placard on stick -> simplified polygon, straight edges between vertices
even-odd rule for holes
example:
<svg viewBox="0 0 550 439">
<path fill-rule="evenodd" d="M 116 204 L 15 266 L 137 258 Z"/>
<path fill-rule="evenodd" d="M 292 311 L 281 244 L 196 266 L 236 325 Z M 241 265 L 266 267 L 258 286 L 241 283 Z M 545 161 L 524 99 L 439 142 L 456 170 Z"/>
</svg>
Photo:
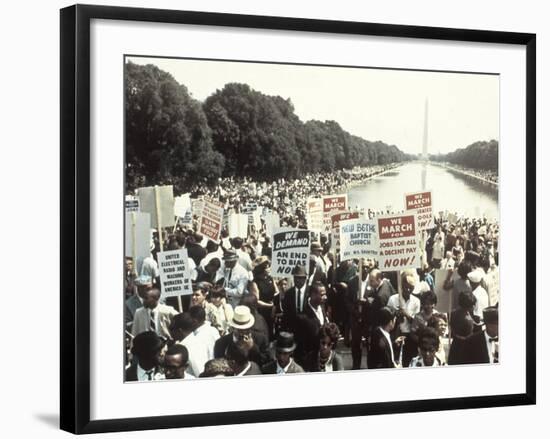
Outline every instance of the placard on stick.
<svg viewBox="0 0 550 439">
<path fill-rule="evenodd" d="M 434 226 L 432 196 L 432 191 L 422 191 L 424 192 L 411 193 L 405 195 L 405 213 L 417 214 L 418 231 L 431 230 Z"/>
<path fill-rule="evenodd" d="M 314 232 L 319 233 L 323 231 L 323 215 L 322 198 L 308 198 L 306 206 L 307 216 L 307 223 L 309 230 Z"/>
<path fill-rule="evenodd" d="M 267 212 L 264 217 L 266 232 L 267 236 L 271 236 L 276 229 L 280 228 L 280 217 L 278 213 L 276 212 Z"/>
<path fill-rule="evenodd" d="M 137 192 L 139 200 L 141 212 L 145 212 L 151 214 L 151 224 L 155 227 L 173 227 L 175 224 L 173 186 L 169 185 L 167 186 L 147 187 L 139 188 Z M 160 225 L 157 216 L 157 206 L 156 202 L 158 202 L 158 211 L 160 214 Z M 158 200 L 154 199 L 157 195 Z"/>
<path fill-rule="evenodd" d="M 358 219 L 361 213 L 357 212 L 345 211 L 347 212 L 342 212 L 331 215 L 331 221 L 332 239 L 331 237 L 332 248 L 336 251 L 340 251 L 340 222 L 351 219 Z"/>
<path fill-rule="evenodd" d="M 224 205 L 217 201 L 210 199 L 204 199 L 203 209 L 199 221 L 199 232 L 208 238 L 212 239 L 214 241 L 218 241 L 221 233 L 224 209 Z"/>
<path fill-rule="evenodd" d="M 413 214 L 406 214 L 402 215 L 389 215 L 376 218 L 378 228 L 379 248 L 379 254 L 378 259 L 380 269 L 384 271 L 397 270 L 420 267 L 421 261 L 421 254 L 420 241 L 417 232 L 416 216 Z"/>
<path fill-rule="evenodd" d="M 232 213 L 228 219 L 228 227 L 229 237 L 232 238 L 239 237 L 244 239 L 247 237 L 248 227 L 248 217 L 246 214 L 242 214 Z"/>
<path fill-rule="evenodd" d="M 291 276 L 292 270 L 297 265 L 303 265 L 307 274 L 309 272 L 310 240 L 310 231 L 301 229 L 286 229 L 276 229 L 272 237 L 272 267 L 271 272 L 273 276 L 280 277 Z"/>
<path fill-rule="evenodd" d="M 352 219 L 340 221 L 340 254 L 341 260 L 357 259 L 362 258 L 367 258 L 378 259 L 378 243 L 377 222 L 374 220 L 370 220 L 362 218 Z"/>
<path fill-rule="evenodd" d="M 140 212 L 140 208 L 139 199 L 135 196 L 130 195 L 126 195 L 125 200 L 125 211 L 126 213 L 135 212 Z"/>
<path fill-rule="evenodd" d="M 142 212 L 131 212 L 125 214 L 125 256 L 133 258 L 136 271 L 139 275 L 142 265 L 144 259 L 150 256 L 151 232 L 150 214 Z"/>
<path fill-rule="evenodd" d="M 167 251 L 158 253 L 158 259 L 161 283 L 162 287 L 162 297 L 171 297 L 183 295 L 192 295 L 191 273 L 188 258 L 187 249 L 179 249 L 177 250 Z"/>
<path fill-rule="evenodd" d="M 192 223 L 192 210 L 191 205 L 190 194 L 184 194 L 175 198 L 174 203 L 174 212 L 176 217 L 180 218 L 180 223 L 188 225 Z"/>
<path fill-rule="evenodd" d="M 326 233 L 331 232 L 331 227 L 332 225 L 331 220 L 332 214 L 345 211 L 348 209 L 348 201 L 347 194 L 341 194 L 337 195 L 325 196 L 322 198 L 323 208 L 323 229 L 322 231 Z"/>
</svg>

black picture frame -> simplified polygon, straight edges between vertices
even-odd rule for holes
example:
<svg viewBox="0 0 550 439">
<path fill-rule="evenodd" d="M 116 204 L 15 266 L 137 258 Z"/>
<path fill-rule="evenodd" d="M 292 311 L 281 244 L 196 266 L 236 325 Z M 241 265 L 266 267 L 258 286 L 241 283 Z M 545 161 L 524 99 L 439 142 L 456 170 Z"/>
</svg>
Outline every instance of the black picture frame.
<svg viewBox="0 0 550 439">
<path fill-rule="evenodd" d="M 212 13 L 80 5 L 61 9 L 60 31 L 61 137 L 61 221 L 60 225 L 61 277 L 61 350 L 60 425 L 63 430 L 75 433 L 91 433 L 275 421 L 445 410 L 534 404 L 536 400 L 536 267 L 536 151 L 535 147 L 536 135 L 536 38 L 535 34 L 337 21 Z M 521 45 L 526 47 L 526 175 L 526 271 L 525 276 L 527 297 L 526 312 L 526 393 L 491 396 L 440 399 L 279 409 L 122 419 L 90 420 L 90 278 L 90 22 L 94 19 L 151 22 L 331 33 Z"/>
</svg>

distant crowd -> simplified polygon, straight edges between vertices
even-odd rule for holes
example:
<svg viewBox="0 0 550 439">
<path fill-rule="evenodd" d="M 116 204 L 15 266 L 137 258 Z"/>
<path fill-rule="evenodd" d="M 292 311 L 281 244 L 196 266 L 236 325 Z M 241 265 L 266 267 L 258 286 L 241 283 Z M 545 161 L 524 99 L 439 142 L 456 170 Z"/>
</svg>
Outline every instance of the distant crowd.
<svg viewBox="0 0 550 439">
<path fill-rule="evenodd" d="M 473 175 L 478 177 L 492 182 L 498 185 L 498 173 L 494 171 L 490 170 L 482 169 L 470 168 L 462 166 L 452 163 L 444 163 L 445 166 L 456 169 L 460 171 L 466 172 Z"/>
<path fill-rule="evenodd" d="M 400 166 L 400 164 L 390 164 L 386 165 L 357 168 L 350 170 L 340 170 L 328 173 L 319 173 L 309 174 L 301 178 L 292 180 L 279 179 L 271 182 L 255 182 L 246 178 L 220 178 L 215 185 L 204 183 L 197 183 L 189 189 L 192 199 L 205 195 L 218 200 L 225 204 L 226 210 L 233 209 L 238 212 L 247 205 L 254 203 L 278 213 L 283 223 L 290 226 L 306 228 L 306 202 L 309 197 L 320 197 L 345 191 L 350 186 L 361 183 L 374 176 Z"/>
</svg>

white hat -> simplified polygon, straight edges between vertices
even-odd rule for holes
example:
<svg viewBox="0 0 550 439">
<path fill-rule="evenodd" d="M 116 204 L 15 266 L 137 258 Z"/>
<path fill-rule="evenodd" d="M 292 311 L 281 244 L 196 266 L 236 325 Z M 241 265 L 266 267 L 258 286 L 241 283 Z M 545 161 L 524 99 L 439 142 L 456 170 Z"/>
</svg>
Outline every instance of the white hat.
<svg viewBox="0 0 550 439">
<path fill-rule="evenodd" d="M 238 329 L 249 329 L 254 325 L 255 321 L 254 316 L 252 315 L 249 307 L 244 305 L 235 306 L 234 313 L 232 320 L 229 323 L 231 327 Z"/>
<path fill-rule="evenodd" d="M 483 278 L 483 273 L 479 270 L 475 270 L 471 272 L 467 274 L 467 276 L 470 281 L 474 283 L 480 283 Z"/>
</svg>

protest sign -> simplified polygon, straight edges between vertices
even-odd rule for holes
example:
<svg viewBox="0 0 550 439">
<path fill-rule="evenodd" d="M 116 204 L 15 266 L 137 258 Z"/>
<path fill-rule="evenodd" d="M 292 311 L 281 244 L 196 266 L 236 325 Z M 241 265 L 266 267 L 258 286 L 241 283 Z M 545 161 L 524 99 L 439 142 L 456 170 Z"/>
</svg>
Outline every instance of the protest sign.
<svg viewBox="0 0 550 439">
<path fill-rule="evenodd" d="M 210 239 L 217 242 L 220 236 L 222 226 L 224 210 L 224 205 L 218 201 L 210 199 L 204 199 L 204 203 L 199 221 L 199 226 L 198 230 L 201 234 Z"/>
<path fill-rule="evenodd" d="M 338 251 L 340 250 L 340 222 L 350 219 L 356 219 L 360 216 L 359 212 L 355 212 L 345 211 L 347 212 L 342 212 L 335 214 L 331 215 L 331 226 L 332 234 L 331 243 L 333 250 Z"/>
<path fill-rule="evenodd" d="M 405 195 L 405 212 L 407 213 L 416 214 L 418 225 L 418 231 L 431 230 L 434 226 L 432 207 L 433 206 L 432 199 L 432 191 L 422 191 L 424 192 L 411 193 Z"/>
<path fill-rule="evenodd" d="M 130 195 L 126 195 L 125 200 L 125 211 L 126 213 L 135 212 L 140 212 L 140 207 L 139 200 L 137 197 Z"/>
<path fill-rule="evenodd" d="M 456 224 L 458 220 L 458 218 L 456 214 L 454 213 L 448 213 L 447 216 L 447 221 L 452 224 Z"/>
<path fill-rule="evenodd" d="M 193 216 L 195 216 L 200 217 L 203 208 L 204 202 L 203 198 L 201 197 L 196 199 L 191 199 L 191 208 Z"/>
<path fill-rule="evenodd" d="M 276 212 L 267 212 L 264 216 L 265 225 L 266 229 L 266 234 L 267 236 L 271 236 L 273 234 L 274 230 L 279 228 L 280 226 L 280 218 L 278 213 Z"/>
<path fill-rule="evenodd" d="M 174 203 L 174 211 L 176 216 L 180 218 L 180 223 L 189 225 L 192 224 L 192 210 L 191 203 L 190 194 L 185 194 L 175 198 Z"/>
<path fill-rule="evenodd" d="M 240 213 L 247 214 L 249 214 L 255 211 L 258 207 L 258 206 L 257 202 L 254 202 L 250 201 L 243 205 L 240 210 Z"/>
<path fill-rule="evenodd" d="M 258 209 L 254 211 L 253 210 L 252 215 L 249 214 L 249 224 L 254 226 L 255 230 L 258 231 L 261 229 L 261 213 L 259 209 Z M 251 223 L 250 219 L 253 219 Z"/>
<path fill-rule="evenodd" d="M 131 212 L 125 214 L 125 257 L 131 257 L 134 261 L 134 266 L 137 274 L 141 273 L 141 269 L 143 261 L 146 257 L 150 256 L 151 234 L 150 214 L 141 212 Z"/>
<path fill-rule="evenodd" d="M 319 233 L 322 231 L 323 227 L 322 198 L 308 198 L 306 206 L 307 223 L 309 230 Z"/>
<path fill-rule="evenodd" d="M 179 249 L 177 250 L 167 251 L 158 253 L 158 261 L 162 290 L 162 298 L 184 295 L 192 295 L 191 273 L 188 258 L 187 249 Z"/>
<path fill-rule="evenodd" d="M 229 216 L 228 221 L 228 230 L 230 238 L 240 237 L 241 238 L 246 239 L 248 232 L 248 216 L 244 214 L 238 214 L 234 213 Z"/>
<path fill-rule="evenodd" d="M 341 194 L 339 195 L 325 196 L 322 198 L 323 218 L 323 227 L 322 231 L 326 233 L 331 232 L 331 218 L 332 214 L 345 211 L 347 210 L 348 203 L 347 194 Z"/>
<path fill-rule="evenodd" d="M 421 254 L 420 241 L 417 233 L 416 216 L 413 214 L 405 214 L 401 215 L 390 215 L 377 218 L 379 245 L 379 266 L 381 270 L 386 271 L 420 267 L 421 261 Z"/>
<path fill-rule="evenodd" d="M 287 228 L 275 230 L 272 237 L 272 265 L 271 272 L 273 276 L 278 277 L 290 276 L 295 265 L 303 265 L 307 274 L 309 271 L 310 241 L 310 231 L 301 229 L 290 229 Z"/>
<path fill-rule="evenodd" d="M 169 227 L 173 227 L 175 224 L 174 203 L 173 188 L 170 184 L 169 186 L 159 186 L 139 188 L 137 191 L 140 204 L 141 212 L 145 212 L 151 214 L 151 225 L 158 228 Z"/>
<path fill-rule="evenodd" d="M 349 219 L 340 221 L 339 233 L 340 241 L 340 256 L 342 261 L 350 259 L 367 258 L 378 259 L 378 243 L 377 224 L 375 220 L 370 220 L 361 218 Z"/>
</svg>

